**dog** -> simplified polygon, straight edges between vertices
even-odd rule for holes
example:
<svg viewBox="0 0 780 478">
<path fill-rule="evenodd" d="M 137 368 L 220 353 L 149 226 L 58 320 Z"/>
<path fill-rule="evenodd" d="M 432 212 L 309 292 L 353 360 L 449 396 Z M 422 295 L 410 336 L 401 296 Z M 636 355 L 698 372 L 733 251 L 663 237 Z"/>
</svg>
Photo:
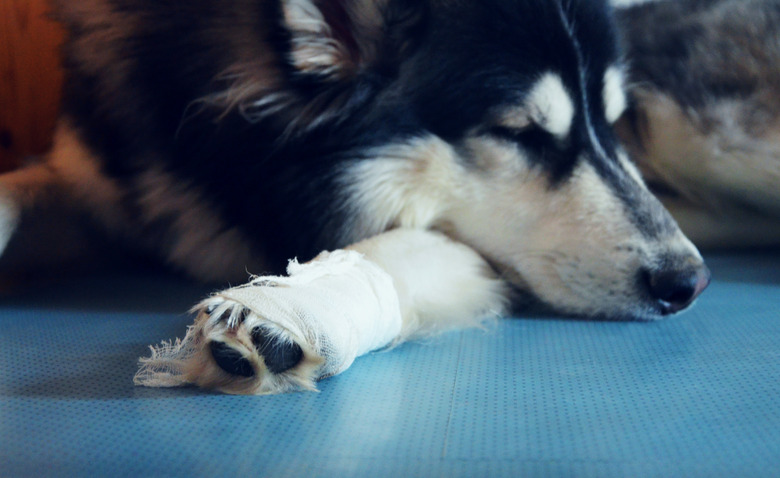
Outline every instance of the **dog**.
<svg viewBox="0 0 780 478">
<path fill-rule="evenodd" d="M 706 1 L 663 1 L 641 2 L 619 10 L 617 22 L 631 67 L 629 83 L 633 84 L 631 106 L 618 127 L 622 141 L 638 164 L 651 188 L 673 214 L 688 237 L 701 247 L 721 248 L 778 246 L 780 242 L 780 61 L 780 2 L 773 0 L 710 0 Z"/>
<path fill-rule="evenodd" d="M 170 2 L 147 0 L 62 0 L 55 13 L 67 29 L 65 101 L 52 150 L 43 163 L 0 177 L 0 266 L 5 271 L 33 270 L 35 262 L 95 264 L 98 250 L 123 250 L 154 257 L 203 281 L 245 281 L 247 272 L 279 273 L 293 257 L 310 263 L 289 262 L 290 277 L 266 276 L 203 302 L 185 349 L 170 343 L 149 360 L 197 355 L 182 373 L 187 381 L 233 393 L 268 393 L 312 387 L 314 380 L 342 371 L 357 355 L 404 338 L 475 323 L 487 313 L 502 313 L 513 290 L 523 291 L 560 313 L 584 317 L 655 320 L 687 309 L 707 286 L 711 277 L 697 249 L 649 189 L 612 128 L 633 103 L 626 88 L 631 80 L 610 4 L 601 0 L 242 0 Z M 336 329 L 349 321 L 349 353 L 336 353 Z M 266 314 L 257 295 L 277 301 Z M 347 318 L 324 319 L 335 310 Z M 306 307 L 322 290 L 323 301 Z"/>
</svg>

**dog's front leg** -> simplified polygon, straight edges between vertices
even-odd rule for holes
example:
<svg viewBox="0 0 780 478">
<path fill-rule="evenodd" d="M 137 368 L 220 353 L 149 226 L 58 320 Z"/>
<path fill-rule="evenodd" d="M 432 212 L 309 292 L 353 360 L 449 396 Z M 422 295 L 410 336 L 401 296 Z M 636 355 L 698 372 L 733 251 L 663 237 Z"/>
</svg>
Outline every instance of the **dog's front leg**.
<svg viewBox="0 0 780 478">
<path fill-rule="evenodd" d="M 143 360 L 136 382 L 145 385 L 173 385 L 191 383 L 232 393 L 266 394 L 301 389 L 313 389 L 316 380 L 344 372 L 359 355 L 417 336 L 428 335 L 442 330 L 479 324 L 486 316 L 500 314 L 505 303 L 505 287 L 476 252 L 435 232 L 398 229 L 333 252 L 325 252 L 304 265 L 292 261 L 285 277 L 259 277 L 245 285 L 216 294 L 196 307 L 197 318 L 184 340 L 154 349 L 152 357 Z"/>
</svg>

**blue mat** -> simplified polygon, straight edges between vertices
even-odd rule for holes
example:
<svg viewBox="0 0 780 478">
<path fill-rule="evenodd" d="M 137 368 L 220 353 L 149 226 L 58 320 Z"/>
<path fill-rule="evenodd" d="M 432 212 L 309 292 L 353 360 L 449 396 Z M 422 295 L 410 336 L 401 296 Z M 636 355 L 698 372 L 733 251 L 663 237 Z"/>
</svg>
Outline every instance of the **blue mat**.
<svg viewBox="0 0 780 478">
<path fill-rule="evenodd" d="M 413 477 L 506 476 L 647 477 L 780 477 L 780 253 L 710 257 L 715 282 L 691 312 L 658 323 L 621 323 L 529 318 L 504 320 L 490 330 L 449 333 L 429 343 L 414 343 L 359 359 L 348 372 L 320 383 L 321 392 L 269 397 L 224 396 L 191 388 L 162 390 L 133 387 L 136 358 L 147 353 L 146 344 L 182 335 L 191 318 L 182 312 L 209 291 L 168 277 L 132 274 L 76 280 L 36 297 L 20 296 L 0 300 L 0 476 L 229 476 L 310 477 L 384 476 Z"/>
</svg>

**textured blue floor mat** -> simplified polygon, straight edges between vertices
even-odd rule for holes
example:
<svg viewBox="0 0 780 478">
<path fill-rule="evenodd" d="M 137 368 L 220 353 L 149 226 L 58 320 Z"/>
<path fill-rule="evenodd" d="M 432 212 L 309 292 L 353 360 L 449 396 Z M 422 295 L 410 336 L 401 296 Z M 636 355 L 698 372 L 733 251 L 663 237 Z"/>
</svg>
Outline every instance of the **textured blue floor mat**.
<svg viewBox="0 0 780 478">
<path fill-rule="evenodd" d="M 147 353 L 146 345 L 182 334 L 192 318 L 182 313 L 208 291 L 167 278 L 132 275 L 82 279 L 37 296 L 0 299 L 0 476 L 422 476 L 718 477 L 780 476 L 780 253 L 711 257 L 709 262 L 716 280 L 692 311 L 659 323 L 618 323 L 548 319 L 507 319 L 490 330 L 452 333 L 426 344 L 414 343 L 358 359 L 348 372 L 320 383 L 321 393 L 303 393 L 273 397 L 241 397 L 217 395 L 192 388 L 164 390 L 133 387 L 136 358 Z"/>
</svg>

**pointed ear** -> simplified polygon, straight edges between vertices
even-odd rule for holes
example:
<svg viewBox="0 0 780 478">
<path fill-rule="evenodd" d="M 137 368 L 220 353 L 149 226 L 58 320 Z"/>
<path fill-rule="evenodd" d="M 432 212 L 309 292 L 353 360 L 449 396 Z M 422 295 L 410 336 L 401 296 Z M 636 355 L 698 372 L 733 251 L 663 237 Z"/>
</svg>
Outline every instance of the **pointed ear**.
<svg viewBox="0 0 780 478">
<path fill-rule="evenodd" d="M 423 0 L 282 0 L 283 21 L 290 34 L 290 59 L 294 67 L 302 72 L 319 75 L 332 80 L 347 79 L 366 67 L 395 60 L 414 43 L 414 38 L 427 15 L 427 2 Z"/>
</svg>

